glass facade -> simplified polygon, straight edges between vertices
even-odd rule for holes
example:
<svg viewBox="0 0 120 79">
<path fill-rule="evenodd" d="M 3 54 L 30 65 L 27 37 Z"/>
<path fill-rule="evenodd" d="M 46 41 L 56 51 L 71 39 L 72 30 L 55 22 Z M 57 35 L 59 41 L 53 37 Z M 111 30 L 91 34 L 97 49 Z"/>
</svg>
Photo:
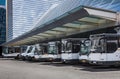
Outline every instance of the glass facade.
<svg viewBox="0 0 120 79">
<path fill-rule="evenodd" d="M 65 1 L 61 3 L 61 4 L 57 6 L 53 9 L 51 10 L 40 20 L 39 21 L 36 25 L 37 27 L 40 26 L 41 28 L 42 24 L 43 24 L 47 23 L 48 21 L 48 23 L 53 20 L 58 18 L 59 16 L 63 17 L 61 16 L 66 13 L 67 16 L 67 12 L 71 11 L 71 10 L 76 8 L 80 6 L 85 6 L 99 8 L 108 10 L 120 12 L 120 6 L 119 8 L 120 4 L 120 0 L 65 0 Z"/>
<path fill-rule="evenodd" d="M 57 18 L 65 13 L 66 13 L 77 7 L 82 6 L 86 6 L 99 8 L 115 11 L 120 11 L 120 0 L 8 0 L 6 1 L 12 4 L 8 6 L 11 6 L 12 12 L 8 12 L 13 14 L 9 15 L 13 17 L 8 17 L 10 18 L 8 23 L 12 23 L 13 24 L 8 25 L 7 37 L 7 41 L 9 41 L 27 32 L 31 30 L 35 27 L 41 27 L 42 24 L 49 22 L 52 20 L 57 19 Z M 13 22 L 10 22 L 11 21 Z"/>
<path fill-rule="evenodd" d="M 8 25 L 8 37 L 7 39 L 8 41 L 13 39 L 32 29 L 34 26 L 34 25 L 39 18 L 54 4 L 59 4 L 62 0 L 8 0 L 6 1 L 10 3 L 10 1 L 12 1 L 12 13 L 11 15 L 13 19 L 12 25 Z M 11 6 L 10 4 L 8 5 Z"/>
<path fill-rule="evenodd" d="M 7 0 L 0 0 L 0 5 L 5 5 L 5 1 Z"/>
<path fill-rule="evenodd" d="M 4 43 L 5 41 L 6 43 L 6 9 L 4 7 L 0 7 L 0 44 Z"/>
</svg>

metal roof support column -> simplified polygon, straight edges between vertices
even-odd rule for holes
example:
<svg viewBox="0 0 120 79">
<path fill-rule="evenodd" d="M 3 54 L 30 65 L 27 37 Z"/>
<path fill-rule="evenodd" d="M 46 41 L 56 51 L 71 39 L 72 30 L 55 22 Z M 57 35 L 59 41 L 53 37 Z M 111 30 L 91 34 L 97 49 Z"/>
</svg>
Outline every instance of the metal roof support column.
<svg viewBox="0 0 120 79">
<path fill-rule="evenodd" d="M 117 20 L 116 25 L 120 25 L 120 12 L 117 12 L 116 19 L 117 17 Z"/>
</svg>

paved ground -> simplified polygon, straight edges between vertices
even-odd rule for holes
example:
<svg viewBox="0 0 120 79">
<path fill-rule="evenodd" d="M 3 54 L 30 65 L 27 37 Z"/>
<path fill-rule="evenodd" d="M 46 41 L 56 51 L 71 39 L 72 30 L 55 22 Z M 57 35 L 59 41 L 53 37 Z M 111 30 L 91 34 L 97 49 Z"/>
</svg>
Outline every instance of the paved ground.
<svg viewBox="0 0 120 79">
<path fill-rule="evenodd" d="M 11 59 L 10 60 L 6 59 L 0 59 L 0 79 L 120 79 L 120 68 L 101 67 L 93 67 L 92 65 L 92 67 L 77 65 L 68 65 L 57 63 L 41 62 L 43 63 L 38 62 L 34 62 L 20 61 L 15 60 Z"/>
</svg>

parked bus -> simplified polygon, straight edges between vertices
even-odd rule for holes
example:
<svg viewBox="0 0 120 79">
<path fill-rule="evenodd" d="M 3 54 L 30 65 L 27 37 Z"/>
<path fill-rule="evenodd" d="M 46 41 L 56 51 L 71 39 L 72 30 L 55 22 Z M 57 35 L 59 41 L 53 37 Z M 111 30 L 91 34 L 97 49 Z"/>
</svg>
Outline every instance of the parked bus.
<svg viewBox="0 0 120 79">
<path fill-rule="evenodd" d="M 104 34 L 98 34 L 90 35 L 91 44 L 91 48 L 90 52 L 91 51 L 89 55 L 88 54 L 89 62 L 90 64 L 101 65 L 120 65 L 120 35 L 118 34 L 102 33 Z"/>
<path fill-rule="evenodd" d="M 41 46 L 38 44 L 34 45 L 33 46 L 33 47 L 31 51 L 31 52 L 26 55 L 27 60 L 32 61 L 40 61 L 42 54 L 42 48 L 41 50 L 42 44 Z"/>
<path fill-rule="evenodd" d="M 30 50 L 26 53 L 25 59 L 31 61 L 33 56 L 34 56 L 35 50 L 36 49 L 35 45 L 32 45 Z"/>
<path fill-rule="evenodd" d="M 60 61 L 61 59 L 61 42 L 59 41 L 55 41 L 53 42 L 48 42 L 47 47 L 46 45 L 47 50 L 46 48 L 47 51 L 43 53 L 42 58 L 41 60 L 50 61 Z"/>
<path fill-rule="evenodd" d="M 21 51 L 20 52 L 20 47 L 18 46 L 14 47 L 3 47 L 2 56 L 5 58 L 13 58 L 18 59 L 19 54 Z"/>
<path fill-rule="evenodd" d="M 69 38 L 65 39 L 62 39 L 62 48 L 61 53 L 62 51 L 61 58 L 62 62 L 65 63 L 70 63 L 79 62 L 79 56 L 80 48 L 81 44 L 80 46 L 81 42 L 81 38 Z"/>
<path fill-rule="evenodd" d="M 19 59 L 26 60 L 26 57 L 28 53 L 30 53 L 33 47 L 31 46 L 27 46 L 27 48 L 24 52 L 19 54 Z"/>
</svg>

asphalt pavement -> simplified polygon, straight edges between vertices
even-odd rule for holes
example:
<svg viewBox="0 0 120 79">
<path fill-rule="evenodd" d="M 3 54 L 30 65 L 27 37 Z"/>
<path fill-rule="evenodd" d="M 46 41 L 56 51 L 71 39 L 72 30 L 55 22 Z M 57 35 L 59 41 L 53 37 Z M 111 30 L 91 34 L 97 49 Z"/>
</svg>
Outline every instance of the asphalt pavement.
<svg viewBox="0 0 120 79">
<path fill-rule="evenodd" d="M 120 79 L 120 67 L 103 67 L 89 66 L 85 66 L 78 64 L 73 65 L 67 64 L 58 63 L 57 61 L 57 63 L 45 62 L 33 62 L 23 61 L 11 59 L 6 59 L 0 58 L 0 79 Z"/>
</svg>

